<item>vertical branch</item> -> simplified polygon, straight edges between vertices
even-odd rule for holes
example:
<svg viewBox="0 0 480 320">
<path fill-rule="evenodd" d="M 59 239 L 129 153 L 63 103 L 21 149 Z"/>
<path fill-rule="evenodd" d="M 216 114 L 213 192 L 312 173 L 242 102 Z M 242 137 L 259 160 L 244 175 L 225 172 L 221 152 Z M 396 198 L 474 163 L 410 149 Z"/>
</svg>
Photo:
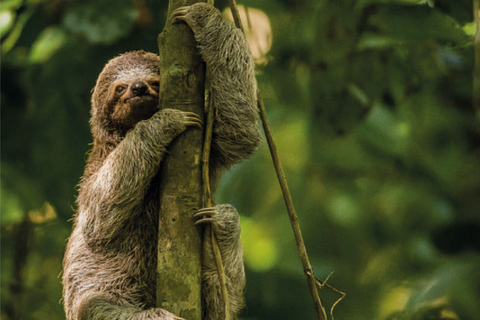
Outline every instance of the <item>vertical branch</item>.
<svg viewBox="0 0 480 320">
<path fill-rule="evenodd" d="M 282 192 L 291 224 L 293 229 L 295 240 L 309 288 L 312 296 L 319 320 L 326 320 L 327 318 L 325 310 L 320 299 L 314 274 L 313 269 L 311 266 L 301 231 L 296 212 L 286 179 L 286 178 L 277 150 L 276 145 L 274 140 L 267 120 L 265 107 L 259 90 L 257 93 L 259 110 L 265 134 L 278 179 Z"/>
<path fill-rule="evenodd" d="M 270 128 L 267 118 L 266 111 L 261 94 L 260 90 L 257 90 L 257 103 L 265 134 L 279 182 L 293 230 L 295 239 L 309 288 L 312 296 L 319 320 L 326 320 L 327 318 L 326 312 L 320 299 L 317 287 L 317 280 L 314 275 L 305 246 L 298 219 L 291 195 L 288 186 L 285 175 Z M 243 31 L 238 10 L 236 6 L 235 0 L 229 0 L 230 5 L 236 26 Z"/>
<path fill-rule="evenodd" d="M 235 25 L 238 28 L 244 33 L 245 33 L 240 16 L 236 3 L 236 0 L 229 0 L 229 5 L 231 10 Z"/>
<path fill-rule="evenodd" d="M 157 305 L 181 317 L 191 320 L 201 320 L 201 234 L 193 222 L 193 214 L 201 207 L 201 154 L 204 134 L 199 130 L 187 130 L 171 144 L 168 155 L 162 163 L 159 176 L 155 183 L 160 184 L 160 204 L 158 246 L 157 283 Z M 202 116 L 204 112 L 204 89 L 205 67 L 197 52 L 195 39 L 189 27 L 184 24 L 171 25 L 170 16 L 177 7 L 195 4 L 196 0 L 169 0 L 167 20 L 164 28 L 158 39 L 160 62 L 160 108 L 172 108 L 194 112 Z"/>
<path fill-rule="evenodd" d="M 205 108 L 206 112 L 205 135 L 203 148 L 202 161 L 202 171 L 203 193 L 203 200 L 202 202 L 204 207 L 208 207 L 212 206 L 212 198 L 210 185 L 209 172 L 210 157 L 212 140 L 213 131 L 214 113 L 214 106 L 213 106 L 208 83 L 206 85 L 206 91 Z"/>
<path fill-rule="evenodd" d="M 212 199 L 210 186 L 209 171 L 210 157 L 214 119 L 214 112 L 215 112 L 210 93 L 208 82 L 207 84 L 207 96 L 205 100 L 207 113 L 206 118 L 205 135 L 202 159 L 203 202 L 203 207 L 212 207 Z M 220 283 L 223 302 L 222 300 L 224 319 L 229 320 L 230 316 L 229 307 L 229 299 L 225 272 L 220 251 L 214 230 L 211 226 L 207 225 L 205 227 L 206 233 L 210 233 L 212 248 L 217 268 L 217 271 Z"/>
</svg>

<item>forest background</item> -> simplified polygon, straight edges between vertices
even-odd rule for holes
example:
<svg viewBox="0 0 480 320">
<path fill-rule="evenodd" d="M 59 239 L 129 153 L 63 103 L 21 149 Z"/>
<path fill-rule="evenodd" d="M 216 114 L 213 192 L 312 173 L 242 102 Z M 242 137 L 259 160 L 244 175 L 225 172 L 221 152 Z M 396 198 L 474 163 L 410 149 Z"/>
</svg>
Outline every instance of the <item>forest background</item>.
<svg viewBox="0 0 480 320">
<path fill-rule="evenodd" d="M 348 294 L 334 311 L 335 319 L 478 319 L 480 308 L 480 123 L 479 111 L 480 52 L 475 50 L 474 3 L 470 0 L 334 0 L 247 0 L 238 2 L 248 8 L 251 45 L 258 63 L 258 80 L 316 276 L 323 281 L 333 271 L 327 283 Z M 71 230 L 76 190 L 91 142 L 89 123 L 90 94 L 99 73 L 108 59 L 127 51 L 139 49 L 157 52 L 156 38 L 166 21 L 167 1 L 135 0 L 2 0 L 0 12 L 1 54 L 1 319 L 63 319 L 60 276 L 65 242 Z M 247 281 L 247 306 L 240 319 L 312 319 L 316 317 L 268 150 L 265 143 L 253 158 L 224 174 L 216 201 L 234 204 L 241 214 Z M 325 287 L 319 292 L 328 310 L 340 295 Z M 216 7 L 225 9 L 227 0 L 216 0 Z"/>
</svg>

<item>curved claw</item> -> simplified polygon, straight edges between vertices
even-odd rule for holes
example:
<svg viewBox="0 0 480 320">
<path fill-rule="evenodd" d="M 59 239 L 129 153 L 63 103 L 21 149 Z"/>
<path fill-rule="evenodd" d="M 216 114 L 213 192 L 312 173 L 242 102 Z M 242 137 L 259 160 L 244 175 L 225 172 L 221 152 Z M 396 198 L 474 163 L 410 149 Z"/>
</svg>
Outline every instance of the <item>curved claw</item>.
<svg viewBox="0 0 480 320">
<path fill-rule="evenodd" d="M 187 116 L 191 117 L 195 117 L 199 119 L 200 119 L 200 116 L 197 114 L 193 112 L 186 111 L 182 112 Z"/>
<path fill-rule="evenodd" d="M 199 209 L 195 215 L 206 214 L 210 214 L 212 215 L 216 214 L 216 210 L 217 211 L 215 207 L 209 207 L 205 208 Z"/>
<path fill-rule="evenodd" d="M 195 114 L 197 113 L 189 112 L 184 112 L 185 120 L 186 118 L 185 125 L 188 126 L 192 126 L 196 127 L 200 129 L 202 128 L 203 122 L 199 115 Z"/>
<path fill-rule="evenodd" d="M 211 218 L 204 218 L 202 219 L 201 219 L 195 222 L 194 225 L 199 225 L 207 223 L 212 223 L 214 220 Z"/>
<path fill-rule="evenodd" d="M 197 120 L 193 120 L 189 121 L 187 120 L 185 123 L 186 126 L 193 126 L 199 129 L 203 128 L 202 127 L 202 122 Z"/>
<path fill-rule="evenodd" d="M 186 15 L 187 15 L 190 8 L 189 6 L 183 6 L 185 7 L 180 7 L 178 8 L 172 13 L 171 20 L 172 23 L 176 23 L 180 21 L 185 21 Z"/>
<path fill-rule="evenodd" d="M 211 207 L 209 208 L 205 208 L 198 210 L 196 214 L 194 214 L 194 218 L 198 218 L 198 220 L 193 224 L 198 225 L 206 223 L 210 223 L 214 221 L 214 219 L 212 218 L 217 212 L 215 207 Z"/>
</svg>

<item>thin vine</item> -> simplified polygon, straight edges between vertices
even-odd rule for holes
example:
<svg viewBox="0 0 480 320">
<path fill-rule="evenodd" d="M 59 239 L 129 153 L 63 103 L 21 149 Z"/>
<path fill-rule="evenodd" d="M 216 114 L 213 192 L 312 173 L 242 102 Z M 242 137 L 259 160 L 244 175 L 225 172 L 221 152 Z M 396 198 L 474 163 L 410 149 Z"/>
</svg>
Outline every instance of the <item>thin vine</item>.
<svg viewBox="0 0 480 320">
<path fill-rule="evenodd" d="M 202 156 L 202 170 L 203 192 L 203 207 L 205 208 L 212 207 L 212 199 L 210 186 L 209 171 L 210 156 L 214 119 L 214 105 L 212 102 L 208 80 L 208 74 L 209 70 L 207 68 L 206 73 L 206 95 L 205 100 L 206 116 L 205 135 Z M 229 303 L 229 298 L 228 294 L 226 276 L 222 260 L 221 254 L 213 227 L 206 225 L 206 234 L 210 233 L 212 249 L 214 255 L 217 268 L 217 271 L 220 283 L 225 317 L 224 320 L 230 320 Z"/>
<path fill-rule="evenodd" d="M 318 290 L 325 286 L 342 295 L 333 305 L 330 311 L 331 316 L 333 320 L 333 310 L 338 303 L 344 298 L 346 294 L 335 288 L 315 278 L 306 249 L 298 220 L 298 218 L 289 189 L 284 171 L 277 151 L 276 144 L 273 138 L 267 118 L 266 110 L 260 90 L 257 88 L 257 105 L 271 155 L 284 199 L 289 217 L 293 230 L 295 239 L 306 278 L 314 303 L 317 314 L 319 320 L 327 320 L 326 312 L 319 296 Z M 235 0 L 228 0 L 233 17 L 236 26 L 244 32 L 239 13 Z"/>
</svg>

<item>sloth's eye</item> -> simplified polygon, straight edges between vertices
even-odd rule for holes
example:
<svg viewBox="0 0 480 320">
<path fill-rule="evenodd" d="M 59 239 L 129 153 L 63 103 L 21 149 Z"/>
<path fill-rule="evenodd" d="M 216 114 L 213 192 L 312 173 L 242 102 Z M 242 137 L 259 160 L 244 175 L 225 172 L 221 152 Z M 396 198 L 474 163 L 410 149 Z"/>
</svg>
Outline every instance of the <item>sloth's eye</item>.
<svg viewBox="0 0 480 320">
<path fill-rule="evenodd" d="M 153 89 L 158 92 L 159 90 L 159 81 L 153 81 L 149 82 L 150 85 L 152 89 Z"/>
<path fill-rule="evenodd" d="M 125 91 L 127 87 L 126 85 L 118 85 L 117 87 L 116 85 L 115 92 L 117 95 L 121 95 L 124 91 L 125 93 Z"/>
</svg>

